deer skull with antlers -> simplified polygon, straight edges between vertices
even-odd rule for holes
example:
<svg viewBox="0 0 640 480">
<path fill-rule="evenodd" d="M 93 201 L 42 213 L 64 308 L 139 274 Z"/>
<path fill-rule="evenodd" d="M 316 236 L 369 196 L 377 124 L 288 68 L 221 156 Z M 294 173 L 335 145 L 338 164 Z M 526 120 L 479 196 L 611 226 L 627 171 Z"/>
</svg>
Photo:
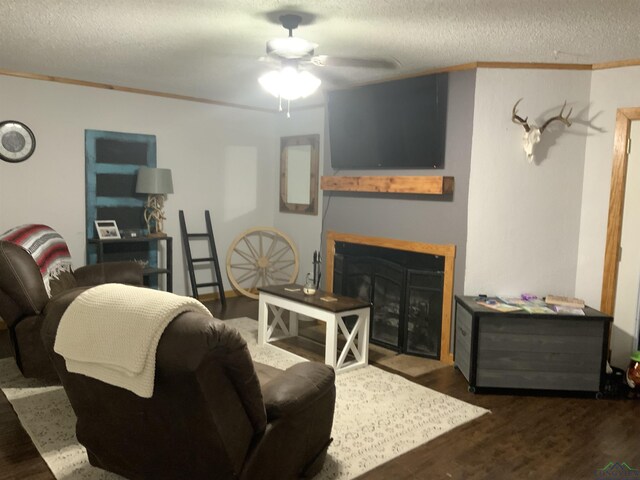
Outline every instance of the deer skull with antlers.
<svg viewBox="0 0 640 480">
<path fill-rule="evenodd" d="M 529 163 L 533 163 L 534 157 L 533 148 L 541 141 L 541 135 L 550 123 L 554 121 L 560 121 L 566 125 L 571 127 L 571 122 L 568 117 L 572 114 L 572 109 L 570 109 L 566 116 L 563 116 L 564 109 L 566 106 L 566 101 L 565 101 L 559 114 L 546 120 L 540 128 L 534 125 L 529 125 L 527 117 L 523 119 L 517 113 L 517 106 L 522 101 L 522 97 L 516 103 L 513 108 L 512 115 L 512 119 L 513 123 L 522 125 L 525 131 L 523 137 L 523 147 L 528 159 Z"/>
</svg>

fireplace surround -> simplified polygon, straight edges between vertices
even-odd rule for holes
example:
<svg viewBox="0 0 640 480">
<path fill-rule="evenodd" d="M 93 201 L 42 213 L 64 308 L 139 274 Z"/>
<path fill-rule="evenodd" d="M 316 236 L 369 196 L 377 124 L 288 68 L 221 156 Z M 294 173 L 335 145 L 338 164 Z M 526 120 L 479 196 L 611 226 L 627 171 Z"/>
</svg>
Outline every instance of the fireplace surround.
<svg viewBox="0 0 640 480">
<path fill-rule="evenodd" d="M 451 315 L 455 245 L 432 244 L 328 231 L 327 236 L 326 268 L 327 272 L 327 290 L 365 299 L 369 294 L 374 304 L 371 327 L 371 342 L 404 352 L 438 359 L 447 363 L 453 362 L 450 345 L 451 333 Z"/>
</svg>

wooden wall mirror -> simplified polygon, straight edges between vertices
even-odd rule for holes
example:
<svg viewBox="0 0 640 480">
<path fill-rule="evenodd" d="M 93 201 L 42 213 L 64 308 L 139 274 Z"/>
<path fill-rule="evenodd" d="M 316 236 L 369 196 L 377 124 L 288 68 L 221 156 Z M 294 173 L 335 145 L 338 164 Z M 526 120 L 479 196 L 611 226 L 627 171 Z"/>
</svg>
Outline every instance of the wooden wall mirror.
<svg viewBox="0 0 640 480">
<path fill-rule="evenodd" d="M 280 211 L 284 212 L 317 215 L 318 209 L 319 146 L 321 136 L 317 134 L 309 135 L 281 137 L 280 174 Z"/>
</svg>

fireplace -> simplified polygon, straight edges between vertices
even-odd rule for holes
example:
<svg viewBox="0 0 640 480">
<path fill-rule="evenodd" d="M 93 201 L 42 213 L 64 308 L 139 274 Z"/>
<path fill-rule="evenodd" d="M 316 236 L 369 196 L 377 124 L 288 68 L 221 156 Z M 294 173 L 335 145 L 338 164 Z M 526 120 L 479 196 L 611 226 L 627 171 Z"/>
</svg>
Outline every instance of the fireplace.
<svg viewBox="0 0 640 480">
<path fill-rule="evenodd" d="M 327 287 L 334 292 L 371 301 L 373 305 L 370 328 L 370 342 L 401 352 L 437 359 L 447 362 L 453 361 L 449 349 L 453 274 L 453 264 L 455 249 L 454 245 L 437 245 L 329 232 L 327 236 Z"/>
</svg>

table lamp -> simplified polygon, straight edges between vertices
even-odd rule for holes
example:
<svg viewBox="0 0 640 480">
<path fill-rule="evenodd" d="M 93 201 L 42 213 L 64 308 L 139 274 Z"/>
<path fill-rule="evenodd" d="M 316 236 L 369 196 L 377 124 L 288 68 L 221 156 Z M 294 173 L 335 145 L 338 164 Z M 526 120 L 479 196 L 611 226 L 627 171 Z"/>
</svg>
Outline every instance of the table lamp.
<svg viewBox="0 0 640 480">
<path fill-rule="evenodd" d="M 173 193 L 171 169 L 144 167 L 139 167 L 137 178 L 136 189 L 136 193 L 145 193 L 149 195 L 145 205 L 144 218 L 149 232 L 149 236 L 167 236 L 163 231 L 163 222 L 166 218 L 163 211 L 165 198 L 166 194 Z"/>
</svg>

